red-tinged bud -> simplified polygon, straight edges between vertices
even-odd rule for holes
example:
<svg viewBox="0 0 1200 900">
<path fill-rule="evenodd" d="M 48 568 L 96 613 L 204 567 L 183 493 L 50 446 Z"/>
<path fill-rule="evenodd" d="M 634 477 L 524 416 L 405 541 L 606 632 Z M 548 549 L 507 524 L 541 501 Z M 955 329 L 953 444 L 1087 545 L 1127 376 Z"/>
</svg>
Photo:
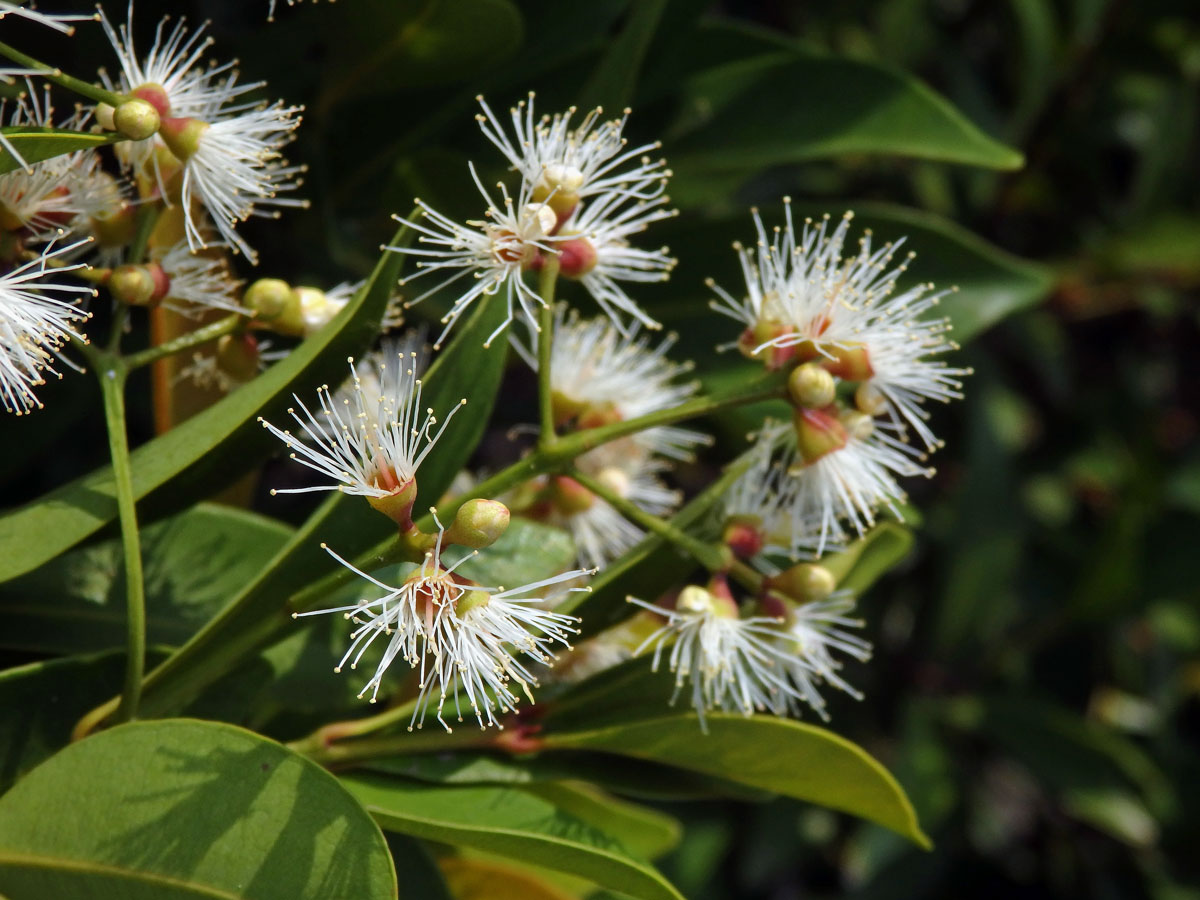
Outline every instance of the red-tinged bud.
<svg viewBox="0 0 1200 900">
<path fill-rule="evenodd" d="M 701 614 L 710 613 L 725 618 L 738 618 L 738 607 L 731 595 L 716 594 L 705 588 L 695 585 L 688 585 L 681 590 L 676 598 L 675 609 L 681 613 Z"/>
<path fill-rule="evenodd" d="M 748 358 L 763 362 L 770 371 L 777 371 L 796 358 L 795 345 L 779 346 L 767 343 L 770 341 L 790 333 L 793 329 L 772 319 L 761 319 L 754 326 L 743 331 L 738 340 L 737 345 L 740 352 Z"/>
<path fill-rule="evenodd" d="M 709 592 L 714 598 L 731 603 L 736 603 L 726 575 L 718 571 L 712 575 L 707 586 Z"/>
<path fill-rule="evenodd" d="M 116 131 L 132 140 L 142 140 L 150 137 L 157 132 L 161 123 L 160 114 L 154 105 L 144 99 L 136 98 L 117 106 L 113 115 L 113 124 Z"/>
<path fill-rule="evenodd" d="M 848 438 L 846 429 L 831 407 L 823 410 L 802 408 L 794 411 L 793 422 L 800 454 L 806 464 L 811 464 L 831 452 L 842 449 L 846 445 Z"/>
<path fill-rule="evenodd" d="M 864 381 L 872 377 L 874 373 L 866 347 L 861 344 L 854 343 L 841 346 L 826 347 L 826 351 L 833 355 L 833 359 L 826 357 L 822 364 L 831 374 L 848 381 Z"/>
<path fill-rule="evenodd" d="M 399 484 L 395 474 L 386 468 L 379 471 L 375 480 L 378 486 L 387 489 L 392 488 L 392 493 L 382 497 L 367 497 L 369 504 L 376 510 L 393 520 L 403 533 L 412 527 L 412 510 L 417 494 L 417 485 L 414 478 Z"/>
<path fill-rule="evenodd" d="M 560 274 L 568 278 L 576 279 L 581 278 L 591 272 L 597 264 L 597 252 L 593 245 L 586 238 L 580 237 L 559 243 L 555 246 L 559 251 L 559 258 Z"/>
<path fill-rule="evenodd" d="M 146 266 L 122 265 L 113 270 L 107 282 L 110 293 L 120 303 L 136 306 L 150 306 L 156 302 L 156 293 L 160 284 Z"/>
<path fill-rule="evenodd" d="M 255 320 L 271 330 L 284 335 L 299 337 L 305 335 L 305 324 L 300 295 L 281 279 L 264 278 L 256 281 L 247 288 L 242 299 L 243 304 L 255 312 Z"/>
<path fill-rule="evenodd" d="M 259 372 L 259 351 L 258 342 L 253 335 L 246 333 L 225 335 L 218 340 L 216 354 L 218 367 L 238 383 L 250 382 Z"/>
<path fill-rule="evenodd" d="M 571 515 L 581 513 L 591 508 L 595 501 L 595 496 L 577 481 L 567 476 L 555 476 L 551 482 L 550 491 L 551 499 L 556 510 L 563 515 Z"/>
<path fill-rule="evenodd" d="M 760 519 L 755 516 L 732 516 L 727 520 L 722 537 L 723 542 L 739 559 L 750 559 L 762 552 L 765 542 L 765 537 Z"/>
<path fill-rule="evenodd" d="M 836 580 L 830 570 L 820 565 L 812 563 L 801 563 L 765 580 L 765 585 L 769 591 L 776 591 L 801 603 L 816 602 L 827 599 L 836 589 Z"/>
<path fill-rule="evenodd" d="M 504 534 L 510 523 L 510 511 L 502 502 L 488 499 L 473 499 L 463 504 L 459 509 L 452 524 L 444 533 L 444 542 L 448 544 L 457 544 L 476 549 L 480 549 L 490 546 Z"/>
<path fill-rule="evenodd" d="M 185 162 L 198 150 L 202 137 L 209 127 L 207 122 L 192 118 L 164 117 L 158 132 L 171 153 L 179 160 Z"/>
<path fill-rule="evenodd" d="M 170 113 L 170 102 L 166 91 L 162 86 L 154 83 L 146 83 L 130 91 L 131 96 L 150 105 L 157 113 L 160 118 L 167 118 Z"/>
<path fill-rule="evenodd" d="M 780 620 L 786 620 L 790 614 L 790 610 L 786 602 L 776 595 L 768 593 L 759 599 L 759 610 L 761 615 Z"/>
<path fill-rule="evenodd" d="M 792 371 L 788 379 L 789 394 L 796 406 L 818 409 L 829 406 L 836 398 L 836 387 L 833 375 L 825 369 L 813 363 L 804 363 Z"/>
</svg>

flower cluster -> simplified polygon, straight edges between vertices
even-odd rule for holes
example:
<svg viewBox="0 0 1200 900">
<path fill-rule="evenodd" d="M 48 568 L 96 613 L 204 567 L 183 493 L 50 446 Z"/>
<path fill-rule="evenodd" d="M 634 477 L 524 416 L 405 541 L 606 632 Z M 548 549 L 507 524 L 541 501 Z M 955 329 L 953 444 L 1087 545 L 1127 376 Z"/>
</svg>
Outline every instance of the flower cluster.
<svg viewBox="0 0 1200 900">
<path fill-rule="evenodd" d="M 460 223 L 416 199 L 421 215 L 411 226 L 420 234 L 416 246 L 387 248 L 416 258 L 416 271 L 408 283 L 432 274 L 431 286 L 406 302 L 410 307 L 445 289 L 454 295 L 440 340 L 475 301 L 503 293 L 507 316 L 488 344 L 520 314 L 535 333 L 539 328 L 537 310 L 551 302 L 525 279 L 550 267 L 554 274 L 578 281 L 624 335 L 636 324 L 655 329 L 659 326 L 629 295 L 621 283 L 665 281 L 675 263 L 665 249 L 635 248 L 629 241 L 654 222 L 673 216 L 665 191 L 670 172 L 662 161 L 645 156 L 659 147 L 656 143 L 629 148 L 623 133 L 627 117 L 603 122 L 599 108 L 572 124 L 577 111 L 535 118 L 533 95 L 512 109 L 507 127 L 479 97 L 483 113 L 477 117 L 485 136 L 497 147 L 520 178 L 515 190 L 500 182 L 494 195 L 483 183 L 473 163 L 469 171 L 483 201 L 482 217 Z"/>
</svg>

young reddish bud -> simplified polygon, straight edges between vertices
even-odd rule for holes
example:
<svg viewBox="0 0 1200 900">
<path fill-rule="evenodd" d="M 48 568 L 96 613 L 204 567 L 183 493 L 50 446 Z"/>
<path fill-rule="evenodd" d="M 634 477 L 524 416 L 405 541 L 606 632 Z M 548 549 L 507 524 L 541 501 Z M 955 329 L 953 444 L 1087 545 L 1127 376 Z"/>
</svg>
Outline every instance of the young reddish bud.
<svg viewBox="0 0 1200 900">
<path fill-rule="evenodd" d="M 131 96 L 150 105 L 156 111 L 160 118 L 167 118 L 170 113 L 170 106 L 168 94 L 162 86 L 154 83 L 146 83 L 136 88 L 130 92 Z"/>
<path fill-rule="evenodd" d="M 767 593 L 759 599 L 759 610 L 761 615 L 781 620 L 786 620 L 790 614 L 790 610 L 786 602 L 775 594 Z"/>
<path fill-rule="evenodd" d="M 303 336 L 305 327 L 300 296 L 283 280 L 271 278 L 262 278 L 250 285 L 245 292 L 242 299 L 243 304 L 254 311 L 256 320 L 272 330 L 288 336 Z"/>
<path fill-rule="evenodd" d="M 412 509 L 417 493 L 417 485 L 415 479 L 411 479 L 397 486 L 389 495 L 381 497 L 366 497 L 371 507 L 392 519 L 399 527 L 402 532 L 412 528 Z M 395 475 L 390 473 L 381 473 L 377 481 L 385 482 L 382 486 L 395 483 Z"/>
<path fill-rule="evenodd" d="M 224 335 L 218 340 L 216 354 L 218 367 L 238 383 L 245 383 L 253 379 L 258 374 L 259 358 L 258 342 L 254 336 L 248 333 Z"/>
<path fill-rule="evenodd" d="M 560 274 L 568 278 L 578 279 L 589 273 L 595 268 L 597 261 L 597 253 L 593 245 L 586 238 L 580 237 L 557 244 L 559 255 Z"/>
<path fill-rule="evenodd" d="M 831 404 L 836 396 L 836 387 L 833 375 L 825 369 L 813 363 L 804 363 L 793 370 L 788 379 L 789 394 L 796 406 L 810 408 L 824 408 Z"/>
<path fill-rule="evenodd" d="M 192 118 L 183 118 L 167 117 L 162 119 L 158 132 L 169 150 L 178 160 L 186 162 L 198 149 L 200 140 L 209 127 L 208 123 Z"/>
<path fill-rule="evenodd" d="M 146 266 L 122 265 L 113 270 L 108 280 L 108 288 L 114 299 L 121 303 L 136 306 L 150 306 L 156 301 L 155 297 L 159 284 Z"/>
<path fill-rule="evenodd" d="M 459 509 L 452 524 L 444 533 L 444 541 L 449 544 L 457 544 L 476 549 L 488 547 L 501 537 L 507 529 L 510 521 L 510 511 L 504 504 L 498 501 L 486 499 L 473 499 L 463 504 Z"/>
<path fill-rule="evenodd" d="M 812 563 L 801 563 L 767 579 L 765 583 L 767 588 L 785 595 L 799 602 L 817 602 L 827 599 L 836 588 L 836 579 L 828 569 L 820 565 Z"/>
<path fill-rule="evenodd" d="M 826 349 L 833 354 L 833 359 L 825 358 L 822 364 L 830 373 L 840 378 L 850 381 L 864 381 L 872 377 L 874 373 L 866 347 L 860 344 L 849 344 L 840 347 L 834 346 Z"/>
<path fill-rule="evenodd" d="M 797 447 L 805 463 L 810 464 L 831 452 L 842 449 L 849 438 L 846 429 L 831 408 L 823 410 L 802 408 L 795 411 L 793 421 L 797 439 Z"/>
<path fill-rule="evenodd" d="M 142 140 L 150 137 L 157 132 L 161 123 L 160 114 L 152 104 L 144 100 L 135 98 L 122 104 L 115 109 L 113 116 L 114 129 L 124 136 L 133 140 Z"/>
<path fill-rule="evenodd" d="M 762 551 L 765 541 L 761 520 L 755 516 L 732 516 L 727 520 L 722 538 L 725 545 L 729 547 L 738 558 L 749 559 L 757 555 Z"/>
<path fill-rule="evenodd" d="M 575 480 L 567 476 L 555 476 L 551 483 L 551 499 L 557 511 L 564 515 L 570 515 L 580 513 L 590 509 L 595 501 L 595 496 Z"/>
</svg>

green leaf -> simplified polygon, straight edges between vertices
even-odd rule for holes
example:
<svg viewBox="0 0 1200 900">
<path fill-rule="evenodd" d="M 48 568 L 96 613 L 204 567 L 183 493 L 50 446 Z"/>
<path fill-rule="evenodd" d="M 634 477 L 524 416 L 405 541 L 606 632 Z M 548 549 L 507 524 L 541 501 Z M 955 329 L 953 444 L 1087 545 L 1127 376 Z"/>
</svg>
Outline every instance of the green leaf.
<svg viewBox="0 0 1200 900">
<path fill-rule="evenodd" d="M 109 652 L 38 662 L 0 672 L 0 794 L 19 777 L 68 744 L 73 727 L 86 712 L 121 689 L 125 665 L 124 651 Z M 162 658 L 156 651 L 153 658 Z"/>
<path fill-rule="evenodd" d="M 566 731 L 555 730 L 550 718 L 541 736 L 546 748 L 598 750 L 658 762 L 713 775 L 849 813 L 883 825 L 928 850 L 930 842 L 922 832 L 907 795 L 885 768 L 857 745 L 824 729 L 791 720 L 762 716 L 745 717 L 727 714 L 711 714 L 706 717 L 708 734 L 701 733 L 696 715 L 671 715 L 596 728 Z"/>
<path fill-rule="evenodd" d="M 456 900 L 575 900 L 579 895 L 566 893 L 540 879 L 534 873 L 485 859 L 475 859 L 446 857 L 440 863 L 446 881 L 450 884 Z"/>
<path fill-rule="evenodd" d="M 543 782 L 524 787 L 525 791 L 552 803 L 561 810 L 609 834 L 618 835 L 625 848 L 634 855 L 647 859 L 655 859 L 675 847 L 681 835 L 680 825 L 675 819 L 652 809 L 619 799 L 589 785 L 570 785 L 559 782 Z"/>
<path fill-rule="evenodd" d="M 288 406 L 292 392 L 306 392 L 325 382 L 337 382 L 347 377 L 346 358 L 361 352 L 375 335 L 402 266 L 403 254 L 384 252 L 370 278 L 333 321 L 260 376 L 167 433 L 137 448 L 131 455 L 134 490 L 142 517 L 182 506 L 254 465 L 278 444 L 255 420 L 259 415 L 278 418 Z M 0 517 L 0 582 L 27 572 L 52 559 L 113 521 L 118 513 L 112 467 L 104 467 L 63 486 L 21 508 Z M 396 244 L 404 239 L 408 228 L 403 225 L 391 243 Z"/>
<path fill-rule="evenodd" d="M 291 534 L 291 529 L 281 523 L 253 513 L 215 504 L 202 504 L 186 512 L 143 529 L 141 538 L 145 575 L 149 643 L 176 647 L 186 641 L 266 565 Z M 0 646 L 55 654 L 85 652 L 125 645 L 126 605 L 121 542 L 116 538 L 77 549 L 29 574 L 0 585 L 0 614 L 4 621 Z"/>
<path fill-rule="evenodd" d="M 571 535 L 562 529 L 514 516 L 504 535 L 479 556 L 463 562 L 456 570 L 472 580 L 484 585 L 512 587 L 535 582 L 573 568 L 576 556 L 576 549 Z M 447 554 L 447 559 L 454 559 L 458 554 Z"/>
<path fill-rule="evenodd" d="M 247 583 L 222 613 L 165 664 L 148 675 L 142 702 L 143 715 L 160 715 L 177 712 L 205 686 L 262 647 L 297 628 L 286 599 L 320 582 L 321 577 L 339 567 L 319 545 L 326 540 L 344 558 L 353 558 L 394 535 L 394 523 L 371 509 L 361 497 L 336 493 L 325 501 L 278 552 L 256 579 Z M 481 303 L 424 376 L 423 402 L 443 414 L 465 397 L 468 405 L 455 415 L 437 447 L 420 468 L 418 504 L 434 504 L 473 452 L 494 404 L 503 371 L 507 345 L 499 341 L 486 351 L 480 345 L 505 316 L 504 303 Z"/>
<path fill-rule="evenodd" d="M 587 81 L 579 92 L 579 105 L 585 109 L 601 106 L 615 110 L 623 108 L 630 102 L 642 63 L 667 4 L 667 0 L 642 0 L 631 5 L 621 32 L 611 43 Z"/>
<path fill-rule="evenodd" d="M 127 140 L 117 133 L 107 135 L 76 132 L 68 130 L 20 125 L 0 128 L 5 140 L 14 147 L 28 166 L 67 153 L 89 150 Z M 0 175 L 20 169 L 22 165 L 8 150 L 0 145 Z"/>
<path fill-rule="evenodd" d="M 606 833 L 549 800 L 523 790 L 504 787 L 435 787 L 370 775 L 343 776 L 343 783 L 384 828 L 426 839 L 498 853 L 506 857 L 587 878 L 597 884 L 641 898 L 679 900 L 680 896 L 658 871 L 626 848 L 621 837 Z"/>
<path fill-rule="evenodd" d="M 1007 170 L 1019 168 L 1024 162 L 1021 154 L 984 134 L 944 98 L 908 74 L 872 62 L 780 50 L 719 65 L 691 77 L 684 86 L 684 110 L 672 129 L 672 167 L 694 173 L 742 168 L 749 169 L 859 153 L 892 154 Z"/>
<path fill-rule="evenodd" d="M 821 565 L 830 570 L 836 578 L 839 589 L 849 589 L 857 596 L 861 596 L 875 581 L 907 556 L 913 546 L 913 534 L 905 527 L 892 522 L 880 522 L 865 535 L 852 543 L 842 552 L 821 558 Z"/>
<path fill-rule="evenodd" d="M 395 873 L 383 837 L 372 821 L 328 772 L 279 745 L 238 728 L 188 719 L 125 724 L 71 745 L 23 778 L 0 801 L 0 890 L 16 900 L 51 897 L 91 897 L 100 900 L 164 900 L 201 897 L 246 900 L 327 900 L 332 897 L 397 898 Z"/>
</svg>

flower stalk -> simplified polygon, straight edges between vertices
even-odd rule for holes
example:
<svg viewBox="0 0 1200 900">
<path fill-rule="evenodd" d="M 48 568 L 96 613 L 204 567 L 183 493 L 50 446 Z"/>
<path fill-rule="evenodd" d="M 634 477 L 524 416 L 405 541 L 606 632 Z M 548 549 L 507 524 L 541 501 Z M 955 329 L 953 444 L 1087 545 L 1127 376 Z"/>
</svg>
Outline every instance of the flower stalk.
<svg viewBox="0 0 1200 900">
<path fill-rule="evenodd" d="M 559 268 L 558 256 L 547 255 L 539 276 L 540 297 L 543 305 L 539 311 L 538 332 L 538 358 L 539 448 L 545 449 L 553 446 L 557 438 L 553 406 L 553 392 L 551 376 L 552 338 L 554 327 L 554 297 Z"/>
<path fill-rule="evenodd" d="M 66 74 L 60 69 L 41 62 L 4 43 L 0 43 L 0 54 L 28 69 L 35 70 L 39 76 L 50 82 L 98 103 L 106 103 L 114 107 L 120 106 L 130 98 Z"/>
</svg>

